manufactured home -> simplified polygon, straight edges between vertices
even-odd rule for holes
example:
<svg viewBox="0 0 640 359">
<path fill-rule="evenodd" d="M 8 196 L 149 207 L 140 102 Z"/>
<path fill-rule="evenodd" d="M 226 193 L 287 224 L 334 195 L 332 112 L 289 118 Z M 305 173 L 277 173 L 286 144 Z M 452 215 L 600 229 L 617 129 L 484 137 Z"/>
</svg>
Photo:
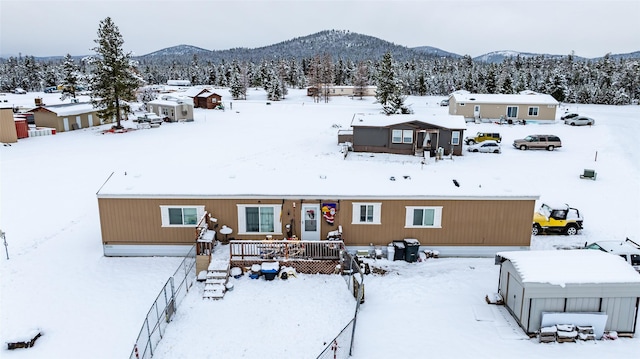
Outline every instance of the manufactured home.
<svg viewBox="0 0 640 359">
<path fill-rule="evenodd" d="M 190 103 L 184 100 L 174 100 L 170 99 L 166 100 L 158 99 L 147 103 L 147 107 L 149 111 L 154 113 L 163 118 L 168 119 L 169 122 L 188 121 L 194 121 L 193 110 L 193 104 Z"/>
<path fill-rule="evenodd" d="M 343 86 L 327 85 L 325 86 L 312 86 L 307 88 L 307 96 L 316 96 L 320 95 L 335 96 L 350 96 L 355 97 L 376 96 L 377 86 Z"/>
<path fill-rule="evenodd" d="M 353 151 L 358 152 L 370 152 L 415 155 L 435 156 L 436 149 L 442 148 L 444 154 L 462 155 L 462 145 L 466 124 L 463 116 L 435 115 L 411 115 L 355 114 L 350 125 L 353 131 L 352 143 Z"/>
<path fill-rule="evenodd" d="M 531 235 L 531 220 L 538 196 L 488 183 L 474 183 L 470 180 L 457 183 L 422 172 L 397 176 L 361 174 L 333 173 L 322 175 L 295 175 L 243 173 L 208 174 L 196 168 L 150 173 L 119 172 L 112 174 L 99 190 L 97 195 L 104 254 L 108 256 L 151 255 L 184 255 L 194 243 L 194 229 L 205 213 L 217 218 L 215 222 L 207 222 L 207 229 L 215 231 L 217 239 L 254 240 L 296 238 L 303 240 L 326 240 L 330 232 L 340 231 L 346 247 L 386 246 L 393 241 L 412 238 L 444 255 L 492 257 L 497 251 L 529 249 Z"/>
<path fill-rule="evenodd" d="M 533 335 L 542 327 L 559 324 L 590 325 L 596 327 L 601 327 L 601 331 L 614 331 L 631 335 L 636 331 L 638 308 L 640 301 L 640 275 L 621 258 L 616 255 L 599 251 L 581 249 L 575 250 L 517 251 L 496 253 L 496 264 L 500 265 L 498 292 L 502 297 L 506 307 L 527 334 Z"/>
<path fill-rule="evenodd" d="M 449 99 L 449 115 L 461 115 L 468 121 L 492 121 L 502 119 L 509 122 L 521 122 L 522 120 L 536 122 L 552 122 L 556 120 L 556 113 L 559 103 L 551 95 L 533 93 L 515 94 L 475 94 L 461 91 L 452 94 Z"/>
</svg>

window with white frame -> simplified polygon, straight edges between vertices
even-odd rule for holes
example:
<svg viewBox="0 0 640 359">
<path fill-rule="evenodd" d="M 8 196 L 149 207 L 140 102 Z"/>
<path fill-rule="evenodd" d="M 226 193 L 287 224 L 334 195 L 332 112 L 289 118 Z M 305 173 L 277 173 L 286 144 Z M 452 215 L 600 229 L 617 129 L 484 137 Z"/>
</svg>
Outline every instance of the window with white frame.
<svg viewBox="0 0 640 359">
<path fill-rule="evenodd" d="M 405 130 L 396 129 L 392 130 L 392 143 L 406 143 L 410 144 L 413 143 L 413 130 Z"/>
<path fill-rule="evenodd" d="M 352 203 L 352 224 L 381 224 L 381 203 Z"/>
<path fill-rule="evenodd" d="M 528 110 L 528 115 L 531 116 L 538 116 L 539 109 L 540 108 L 536 106 L 534 107 L 529 107 Z"/>
<path fill-rule="evenodd" d="M 459 145 L 460 143 L 460 131 L 452 131 L 451 144 L 452 145 Z"/>
<path fill-rule="evenodd" d="M 261 205 L 253 204 L 251 205 L 237 205 L 238 215 L 238 234 L 282 234 L 281 215 L 281 205 Z"/>
<path fill-rule="evenodd" d="M 510 118 L 517 118 L 518 112 L 518 107 L 516 106 L 508 106 L 507 109 L 507 117 Z"/>
<path fill-rule="evenodd" d="M 442 206 L 406 206 L 406 212 L 405 227 L 410 228 L 441 228 Z"/>
<path fill-rule="evenodd" d="M 160 206 L 162 222 L 162 227 L 175 227 L 186 226 L 191 227 L 196 225 L 198 221 L 205 213 L 204 206 L 164 206 Z"/>
</svg>

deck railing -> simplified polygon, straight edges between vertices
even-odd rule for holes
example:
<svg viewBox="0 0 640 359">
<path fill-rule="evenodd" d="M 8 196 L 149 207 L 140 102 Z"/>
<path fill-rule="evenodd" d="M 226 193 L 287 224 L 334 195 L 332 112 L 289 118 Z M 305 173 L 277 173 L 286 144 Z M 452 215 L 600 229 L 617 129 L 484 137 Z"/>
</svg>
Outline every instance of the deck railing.
<svg viewBox="0 0 640 359">
<path fill-rule="evenodd" d="M 336 260 L 340 259 L 340 252 L 345 249 L 343 241 L 330 241 L 326 240 L 320 241 L 288 240 L 230 240 L 230 261 L 245 260 L 272 260 L 276 259 L 293 260 Z"/>
</svg>

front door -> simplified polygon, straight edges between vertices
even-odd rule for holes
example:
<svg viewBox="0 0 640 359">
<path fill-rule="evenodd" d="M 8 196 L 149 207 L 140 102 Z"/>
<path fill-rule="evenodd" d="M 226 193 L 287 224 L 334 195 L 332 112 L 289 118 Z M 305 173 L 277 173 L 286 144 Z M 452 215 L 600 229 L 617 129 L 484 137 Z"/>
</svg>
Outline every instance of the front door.
<svg viewBox="0 0 640 359">
<path fill-rule="evenodd" d="M 480 117 L 480 105 L 474 105 L 474 117 L 475 119 L 479 119 Z"/>
<path fill-rule="evenodd" d="M 301 207 L 301 216 L 302 220 L 301 227 L 301 240 L 320 240 L 320 204 L 302 204 Z"/>
</svg>

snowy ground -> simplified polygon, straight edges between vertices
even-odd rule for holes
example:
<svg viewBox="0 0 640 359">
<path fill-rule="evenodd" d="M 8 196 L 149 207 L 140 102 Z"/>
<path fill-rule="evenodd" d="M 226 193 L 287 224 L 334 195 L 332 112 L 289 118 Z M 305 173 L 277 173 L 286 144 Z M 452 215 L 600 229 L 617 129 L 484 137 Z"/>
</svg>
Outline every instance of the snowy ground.
<svg viewBox="0 0 640 359">
<path fill-rule="evenodd" d="M 9 147 L 0 147 L 0 228 L 6 232 L 10 259 L 0 259 L 0 341 L 5 342 L 39 327 L 45 332 L 34 348 L 0 352 L 6 358 L 51 358 L 68 357 L 123 358 L 129 355 L 146 313 L 163 284 L 179 264 L 181 258 L 106 258 L 102 254 L 96 192 L 112 171 L 149 169 L 176 164 L 199 166 L 207 176 L 227 175 L 249 169 L 271 176 L 338 171 L 387 171 L 393 175 L 423 171 L 457 178 L 463 185 L 466 179 L 482 177 L 488 181 L 517 183 L 545 201 L 565 202 L 580 209 L 585 218 L 585 229 L 578 237 L 544 236 L 532 238 L 532 249 L 560 248 L 605 239 L 640 238 L 640 154 L 637 138 L 640 133 L 640 106 L 569 105 L 565 107 L 593 116 L 597 122 L 594 127 L 572 127 L 557 123 L 548 125 L 504 126 L 493 124 L 468 124 L 467 136 L 479 131 L 502 132 L 503 154 L 471 154 L 421 166 L 419 159 L 408 156 L 350 154 L 345 161 L 338 151 L 336 127 L 347 128 L 355 112 L 376 113 L 380 108 L 370 99 L 335 98 L 328 104 L 315 104 L 300 90 L 291 90 L 286 100 L 268 106 L 262 90 L 250 90 L 248 100 L 228 103 L 226 112 L 196 109 L 193 123 L 164 124 L 159 128 L 133 131 L 125 134 L 103 134 L 104 127 L 24 139 Z M 503 309 L 485 304 L 484 295 L 497 291 L 498 269 L 491 258 L 442 258 L 413 264 L 380 260 L 376 264 L 390 271 L 387 275 L 371 275 L 366 277 L 366 301 L 359 314 L 353 358 L 440 357 L 580 357 L 584 358 L 621 357 L 640 351 L 640 338 L 606 342 L 542 345 L 524 338 Z M 289 357 L 314 358 L 348 321 L 355 305 L 341 277 L 302 275 L 287 281 L 264 282 L 241 278 L 222 301 L 201 301 L 201 283 L 184 301 L 155 355 L 159 358 L 278 358 Z M 564 147 L 555 151 L 517 151 L 510 146 L 513 139 L 536 133 L 552 133 L 561 137 Z M 31 93 L 24 95 L 0 95 L 0 104 L 30 106 L 37 95 L 50 105 L 58 101 L 55 94 Z M 437 104 L 444 97 L 408 97 L 416 115 L 447 112 Z M 596 181 L 578 179 L 584 168 L 593 168 L 599 173 Z M 228 99 L 228 90 L 218 92 Z"/>
</svg>

